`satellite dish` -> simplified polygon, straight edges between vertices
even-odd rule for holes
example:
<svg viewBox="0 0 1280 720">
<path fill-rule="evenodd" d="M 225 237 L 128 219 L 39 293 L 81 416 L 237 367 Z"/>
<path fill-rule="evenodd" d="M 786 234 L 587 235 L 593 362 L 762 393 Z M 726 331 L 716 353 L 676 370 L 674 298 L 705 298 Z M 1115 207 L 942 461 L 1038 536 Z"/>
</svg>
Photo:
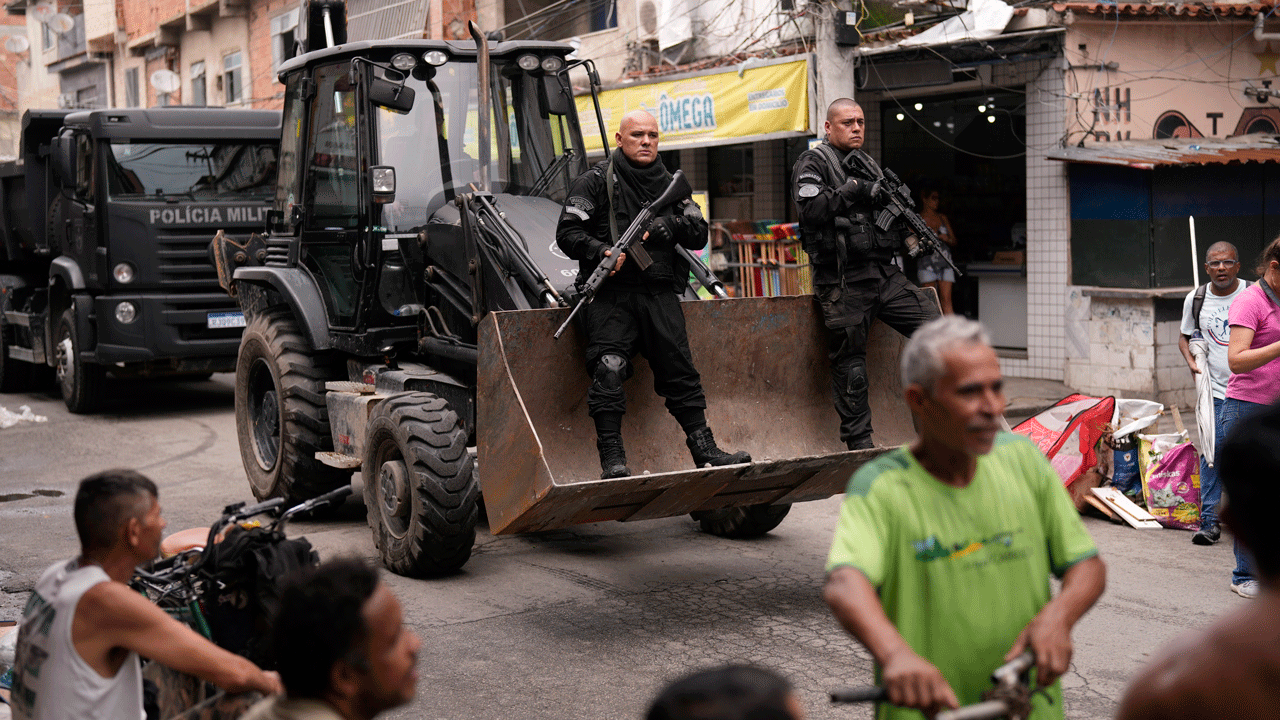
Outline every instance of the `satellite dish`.
<svg viewBox="0 0 1280 720">
<path fill-rule="evenodd" d="M 36 4 L 32 10 L 32 14 L 35 19 L 42 23 L 46 23 L 58 12 L 52 3 L 46 0 Z"/>
<path fill-rule="evenodd" d="M 166 94 L 173 93 L 178 91 L 181 83 L 179 75 L 171 70 L 161 69 L 151 74 L 150 79 L 151 86 L 159 93 Z"/>
<path fill-rule="evenodd" d="M 6 39 L 4 46 L 7 51 L 15 54 L 24 52 L 28 50 L 30 45 L 28 40 L 25 36 L 15 35 Z"/>
<path fill-rule="evenodd" d="M 75 25 L 74 19 L 69 15 L 62 13 L 56 13 L 47 22 L 49 28 L 57 34 L 64 34 L 72 30 Z"/>
</svg>

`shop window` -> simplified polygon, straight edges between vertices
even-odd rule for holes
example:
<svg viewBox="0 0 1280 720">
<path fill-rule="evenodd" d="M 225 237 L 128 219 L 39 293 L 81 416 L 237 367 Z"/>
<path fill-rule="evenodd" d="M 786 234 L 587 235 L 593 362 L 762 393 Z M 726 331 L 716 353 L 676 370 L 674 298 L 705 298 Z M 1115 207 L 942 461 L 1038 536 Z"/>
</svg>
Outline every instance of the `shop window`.
<svg viewBox="0 0 1280 720">
<path fill-rule="evenodd" d="M 197 106 L 207 106 L 207 85 L 205 61 L 198 61 L 191 64 L 190 70 L 192 94 L 191 104 Z"/>
<path fill-rule="evenodd" d="M 1194 217 L 1199 253 L 1217 241 L 1229 241 L 1237 247 L 1242 263 L 1241 277 L 1253 279 L 1253 261 L 1280 228 L 1280 167 L 1256 164 L 1195 166 L 1142 170 L 1124 167 L 1072 163 L 1069 169 L 1071 206 L 1071 232 L 1072 282 L 1078 285 L 1138 289 L 1184 287 L 1193 284 L 1188 217 Z"/>
<path fill-rule="evenodd" d="M 242 61 L 242 52 L 236 51 L 223 57 L 223 73 L 222 78 L 223 82 L 224 102 L 228 105 L 239 103 L 243 101 Z"/>
<path fill-rule="evenodd" d="M 126 107 L 140 107 L 140 73 L 138 67 L 130 68 L 125 71 L 125 103 Z"/>
<path fill-rule="evenodd" d="M 562 0 L 501 0 L 508 22 L 505 31 L 509 39 L 562 39 L 583 34 L 616 28 L 618 24 L 617 0 L 591 0 L 567 3 Z"/>
</svg>

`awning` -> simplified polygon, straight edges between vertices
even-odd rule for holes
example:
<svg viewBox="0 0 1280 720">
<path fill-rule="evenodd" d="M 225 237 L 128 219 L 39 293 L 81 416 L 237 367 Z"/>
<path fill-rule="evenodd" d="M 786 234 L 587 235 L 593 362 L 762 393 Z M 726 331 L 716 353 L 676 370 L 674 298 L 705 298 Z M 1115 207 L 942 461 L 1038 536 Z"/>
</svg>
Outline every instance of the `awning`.
<svg viewBox="0 0 1280 720">
<path fill-rule="evenodd" d="M 746 64 L 727 70 L 723 68 L 603 91 L 600 95 L 601 109 L 610 148 L 619 122 L 626 113 L 639 109 L 648 110 L 658 121 L 660 133 L 660 150 L 700 147 L 811 135 L 810 123 L 813 79 L 809 55 L 798 60 L 794 57 Z M 601 135 L 590 95 L 576 97 L 586 148 L 589 153 L 601 153 Z"/>
<path fill-rule="evenodd" d="M 1049 159 L 1067 162 L 1122 166 L 1140 169 L 1191 165 L 1261 163 L 1280 163 L 1280 137 L 1269 134 L 1249 134 L 1222 139 L 1216 138 L 1176 138 L 1112 142 L 1082 147 L 1071 147 L 1054 150 L 1046 154 Z"/>
</svg>

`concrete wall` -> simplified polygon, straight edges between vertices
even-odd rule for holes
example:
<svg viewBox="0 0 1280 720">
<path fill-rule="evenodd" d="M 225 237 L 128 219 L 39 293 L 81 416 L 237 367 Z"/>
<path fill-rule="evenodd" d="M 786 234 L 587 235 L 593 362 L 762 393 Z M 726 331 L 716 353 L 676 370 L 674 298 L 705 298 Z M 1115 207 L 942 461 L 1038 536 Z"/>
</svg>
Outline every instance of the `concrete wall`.
<svg viewBox="0 0 1280 720">
<path fill-rule="evenodd" d="M 205 61 L 207 104 L 240 107 L 254 107 L 255 73 L 270 75 L 270 64 L 269 43 L 265 65 L 255 61 L 250 51 L 249 20 L 245 17 L 214 18 L 209 31 L 188 31 L 182 35 L 177 65 L 174 69 L 182 78 L 182 96 L 185 102 L 191 102 L 191 67 L 194 62 Z M 241 67 L 242 99 L 237 103 L 228 102 L 226 86 L 220 89 L 218 80 L 224 72 L 224 57 L 236 52 L 241 52 Z"/>
<path fill-rule="evenodd" d="M 1064 383 L 1086 394 L 1152 399 L 1171 407 L 1194 408 L 1195 389 L 1193 379 L 1178 348 L 1179 322 L 1174 307 L 1181 308 L 1181 297 L 1160 298 L 1135 294 L 1127 298 L 1123 292 L 1075 290 L 1071 308 L 1082 317 L 1078 319 L 1086 335 L 1084 352 L 1074 352 L 1064 363 Z"/>
<path fill-rule="evenodd" d="M 1262 87 L 1261 80 L 1274 81 L 1280 41 L 1260 41 L 1252 37 L 1253 18 L 1123 19 L 1117 27 L 1114 19 L 1068 14 L 1063 18 L 1069 29 L 1063 48 L 1071 67 L 1064 72 L 1068 105 L 1067 142 L 1089 145 L 1112 140 L 1164 137 L 1226 137 L 1251 130 L 1273 132 L 1280 128 L 1280 109 L 1272 99 L 1261 103 L 1245 94 L 1245 89 Z M 1259 118 L 1270 127 L 1246 127 Z M 1096 69 L 1115 62 L 1116 69 Z"/>
</svg>

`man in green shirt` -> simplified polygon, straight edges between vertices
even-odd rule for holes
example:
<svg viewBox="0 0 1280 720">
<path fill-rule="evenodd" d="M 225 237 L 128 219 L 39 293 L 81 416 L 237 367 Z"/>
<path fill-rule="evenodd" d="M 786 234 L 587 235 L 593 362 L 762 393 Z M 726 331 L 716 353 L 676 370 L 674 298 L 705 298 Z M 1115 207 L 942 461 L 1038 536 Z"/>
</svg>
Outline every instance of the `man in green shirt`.
<svg viewBox="0 0 1280 720">
<path fill-rule="evenodd" d="M 1034 695 L 1032 718 L 1063 718 L 1059 678 L 1068 668 L 1072 652 L 1070 630 L 1103 592 L 1106 569 L 1055 471 L 1035 446 L 1021 436 L 999 431 L 1005 404 L 999 362 L 981 325 L 957 316 L 945 316 L 920 328 L 905 347 L 902 362 L 904 394 L 920 433 L 915 442 L 884 455 L 860 469 L 850 481 L 827 564 L 828 577 L 823 596 L 842 625 L 868 648 L 876 662 L 877 680 L 887 691 L 890 704 L 879 707 L 879 718 L 910 718 L 979 701 L 993 669 L 1030 648 L 1036 656 L 1035 678 L 1048 691 Z M 1062 590 L 1051 598 L 1050 573 L 1062 578 Z"/>
</svg>

